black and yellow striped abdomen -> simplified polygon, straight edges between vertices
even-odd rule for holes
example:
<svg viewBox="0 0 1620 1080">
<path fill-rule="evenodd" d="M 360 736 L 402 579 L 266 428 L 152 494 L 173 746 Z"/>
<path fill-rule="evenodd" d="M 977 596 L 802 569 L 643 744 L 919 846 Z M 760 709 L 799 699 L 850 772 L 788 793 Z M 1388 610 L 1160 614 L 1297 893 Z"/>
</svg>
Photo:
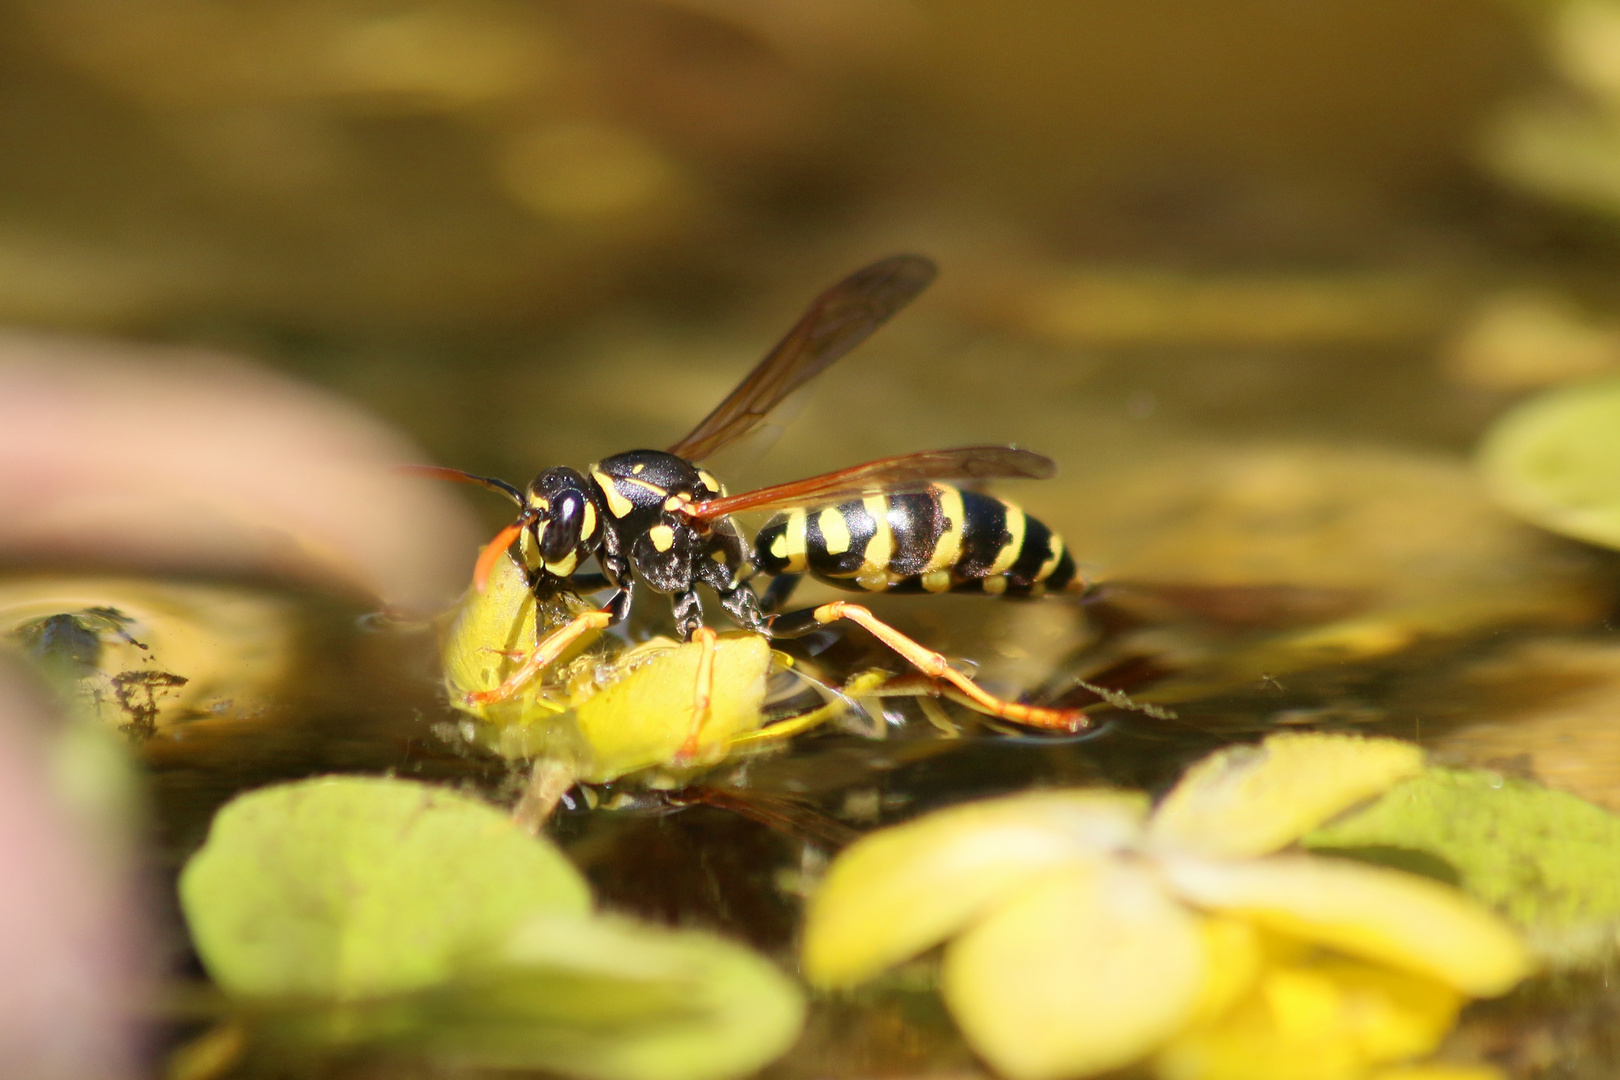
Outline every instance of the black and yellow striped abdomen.
<svg viewBox="0 0 1620 1080">
<path fill-rule="evenodd" d="M 776 515 L 758 532 L 755 543 L 757 568 L 770 575 L 805 574 L 849 590 L 877 592 L 980 592 L 995 595 L 1031 595 L 1077 587 L 1076 568 L 1059 535 L 1003 499 L 935 483 L 922 492 L 890 495 L 877 494 L 831 506 L 796 508 Z"/>
</svg>

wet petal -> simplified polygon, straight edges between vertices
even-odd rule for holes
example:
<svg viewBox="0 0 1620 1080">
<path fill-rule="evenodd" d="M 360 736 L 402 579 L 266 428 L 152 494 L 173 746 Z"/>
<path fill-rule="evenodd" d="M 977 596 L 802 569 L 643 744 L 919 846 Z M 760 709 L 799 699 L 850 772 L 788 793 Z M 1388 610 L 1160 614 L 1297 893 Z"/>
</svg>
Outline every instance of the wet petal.
<svg viewBox="0 0 1620 1080">
<path fill-rule="evenodd" d="M 1205 980 L 1205 953 L 1197 919 L 1167 896 L 1151 875 L 1111 862 L 1054 872 L 1027 886 L 947 947 L 942 993 L 971 1045 L 999 1072 L 1015 1080 L 1084 1076 L 1123 1066 L 1149 1053 L 1192 1016 Z"/>
<path fill-rule="evenodd" d="M 693 764 L 706 765 L 722 760 L 733 737 L 761 726 L 771 658 L 768 640 L 755 633 L 722 635 L 711 647 L 695 640 L 654 653 L 627 675 L 614 671 L 617 680 L 582 701 L 575 714 L 575 723 L 587 750 L 579 775 L 585 782 L 607 782 L 634 771 L 671 765 L 694 728 L 699 665 L 705 650 L 712 650 L 713 672 L 709 708 L 699 727 Z"/>
<path fill-rule="evenodd" d="M 1417 745 L 1391 739 L 1370 739 L 1349 735 L 1293 733 L 1272 736 L 1258 745 L 1230 746 L 1193 765 L 1155 811 L 1149 826 L 1150 843 L 1161 849 L 1221 857 L 1239 857 L 1269 854 L 1285 846 L 1334 815 L 1422 770 L 1422 751 Z"/>
<path fill-rule="evenodd" d="M 803 960 L 805 975 L 823 987 L 852 986 L 943 941 L 996 901 L 1017 893 L 1025 884 L 1054 867 L 1070 862 L 1094 863 L 1103 852 L 1135 842 L 1145 810 L 1145 798 L 1129 793 L 1099 790 L 1041 792 L 954 807 L 863 838 L 837 858 L 811 902 L 804 935 Z"/>
<path fill-rule="evenodd" d="M 1430 1053 L 1452 1025 L 1464 998 L 1456 990 L 1436 980 L 1340 957 L 1317 956 L 1268 965 L 1249 994 L 1220 1019 L 1194 1026 L 1176 1036 L 1154 1063 L 1162 1080 L 1361 1080 L 1371 1066 Z"/>
<path fill-rule="evenodd" d="M 1520 938 L 1499 918 L 1454 889 L 1422 877 L 1350 861 L 1299 856 L 1282 856 L 1250 862 L 1219 862 L 1169 857 L 1161 863 L 1167 881 L 1183 898 L 1200 907 L 1248 918 L 1263 926 L 1357 956 L 1427 974 L 1473 996 L 1494 996 L 1506 992 L 1529 972 L 1529 959 Z"/>
</svg>

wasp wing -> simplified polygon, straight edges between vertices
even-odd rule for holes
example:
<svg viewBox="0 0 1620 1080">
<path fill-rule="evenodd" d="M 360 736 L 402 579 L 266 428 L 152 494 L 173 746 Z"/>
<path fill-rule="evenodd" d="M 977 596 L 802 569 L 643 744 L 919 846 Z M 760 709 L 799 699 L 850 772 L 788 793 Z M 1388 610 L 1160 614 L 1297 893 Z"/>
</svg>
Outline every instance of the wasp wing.
<svg viewBox="0 0 1620 1080">
<path fill-rule="evenodd" d="M 786 397 L 860 343 L 920 293 L 934 278 L 938 270 L 932 261 L 916 255 L 897 255 L 880 260 L 850 275 L 820 295 L 785 337 L 697 427 L 668 451 L 690 461 L 702 461 L 721 447 L 751 430 Z"/>
<path fill-rule="evenodd" d="M 893 493 L 924 489 L 931 481 L 1002 478 L 1046 479 L 1055 474 L 1055 464 L 1045 456 L 1012 446 L 978 446 L 913 453 L 879 460 L 814 477 L 693 504 L 685 513 L 698 520 L 710 520 L 746 510 L 764 510 L 837 502 L 878 491 Z"/>
</svg>

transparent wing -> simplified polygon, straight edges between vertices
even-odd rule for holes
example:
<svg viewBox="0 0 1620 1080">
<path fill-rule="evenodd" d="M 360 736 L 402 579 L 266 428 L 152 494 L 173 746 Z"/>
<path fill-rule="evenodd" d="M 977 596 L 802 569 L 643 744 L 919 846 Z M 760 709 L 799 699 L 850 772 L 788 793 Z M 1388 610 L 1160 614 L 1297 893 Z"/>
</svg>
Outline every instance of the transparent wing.
<svg viewBox="0 0 1620 1080">
<path fill-rule="evenodd" d="M 933 261 L 914 255 L 896 255 L 881 260 L 855 272 L 820 295 L 783 339 L 696 428 L 668 451 L 691 461 L 702 461 L 716 450 L 751 430 L 783 399 L 856 346 L 925 289 L 938 273 Z"/>
<path fill-rule="evenodd" d="M 978 446 L 913 453 L 879 460 L 814 477 L 693 504 L 686 513 L 701 521 L 747 510 L 765 510 L 842 501 L 875 492 L 894 493 L 921 489 L 933 481 L 1002 478 L 1046 479 L 1055 474 L 1055 464 L 1045 456 L 1013 446 Z"/>
</svg>

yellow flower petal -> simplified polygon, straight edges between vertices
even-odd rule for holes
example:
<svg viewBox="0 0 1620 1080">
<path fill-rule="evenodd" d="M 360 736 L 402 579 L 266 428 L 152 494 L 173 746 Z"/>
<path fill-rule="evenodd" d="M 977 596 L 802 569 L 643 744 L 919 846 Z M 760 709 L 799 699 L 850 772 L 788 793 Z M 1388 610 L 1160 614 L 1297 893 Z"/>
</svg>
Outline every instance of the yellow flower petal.
<svg viewBox="0 0 1620 1080">
<path fill-rule="evenodd" d="M 1160 866 L 1174 891 L 1196 906 L 1251 919 L 1263 926 L 1347 953 L 1427 974 L 1473 996 L 1495 996 L 1508 990 L 1529 972 L 1529 960 L 1521 940 L 1505 922 L 1455 889 L 1419 876 L 1350 861 L 1306 856 L 1280 856 L 1251 862 L 1216 862 L 1186 858 L 1164 858 Z"/>
<path fill-rule="evenodd" d="M 587 782 L 608 782 L 633 771 L 671 763 L 692 730 L 699 662 L 708 646 L 695 640 L 671 648 L 585 700 L 576 711 L 576 725 L 591 752 L 578 777 Z M 701 725 L 698 743 L 690 764 L 705 765 L 722 761 L 733 736 L 761 727 L 771 656 L 768 640 L 756 633 L 723 634 L 712 646 L 713 680 L 708 712 Z"/>
<path fill-rule="evenodd" d="M 1506 1080 L 1505 1074 L 1490 1065 L 1478 1064 L 1458 1064 L 1432 1063 L 1396 1067 L 1375 1072 L 1366 1080 Z"/>
<path fill-rule="evenodd" d="M 1161 1080 L 1361 1080 L 1369 1068 L 1431 1052 L 1452 1026 L 1463 999 L 1457 991 L 1436 980 L 1344 958 L 1321 954 L 1267 966 L 1250 994 L 1223 1018 L 1192 1026 L 1176 1036 L 1154 1062 Z"/>
<path fill-rule="evenodd" d="M 1207 959 L 1205 978 L 1190 1023 L 1196 1024 L 1217 1019 L 1225 1014 L 1252 989 L 1260 975 L 1266 958 L 1261 931 L 1250 922 L 1218 916 L 1200 917 L 1200 929 Z"/>
<path fill-rule="evenodd" d="M 1165 894 L 1151 874 L 1111 861 L 1055 872 L 1032 884 L 952 942 L 946 950 L 942 988 L 947 1004 L 971 1045 L 1001 1074 L 1014 1080 L 1041 1080 L 1085 1076 L 1123 1066 L 1150 1053 L 1192 1015 L 1205 982 L 1206 959 L 1197 919 Z"/>
<path fill-rule="evenodd" d="M 1150 842 L 1160 849 L 1218 857 L 1235 858 L 1271 854 L 1337 814 L 1422 770 L 1422 751 L 1417 745 L 1392 739 L 1313 733 L 1291 733 L 1272 736 L 1260 744 L 1229 747 L 1204 759 L 1191 768 L 1155 811 L 1149 828 Z"/>
<path fill-rule="evenodd" d="M 1040 792 L 953 807 L 865 837 L 836 858 L 809 907 L 802 948 L 805 977 L 821 987 L 849 987 L 935 945 L 970 922 L 990 904 L 1017 891 L 1035 877 L 1069 861 L 1094 861 L 1100 853 L 1136 842 L 1147 803 L 1137 794 L 1098 790 Z"/>
</svg>

